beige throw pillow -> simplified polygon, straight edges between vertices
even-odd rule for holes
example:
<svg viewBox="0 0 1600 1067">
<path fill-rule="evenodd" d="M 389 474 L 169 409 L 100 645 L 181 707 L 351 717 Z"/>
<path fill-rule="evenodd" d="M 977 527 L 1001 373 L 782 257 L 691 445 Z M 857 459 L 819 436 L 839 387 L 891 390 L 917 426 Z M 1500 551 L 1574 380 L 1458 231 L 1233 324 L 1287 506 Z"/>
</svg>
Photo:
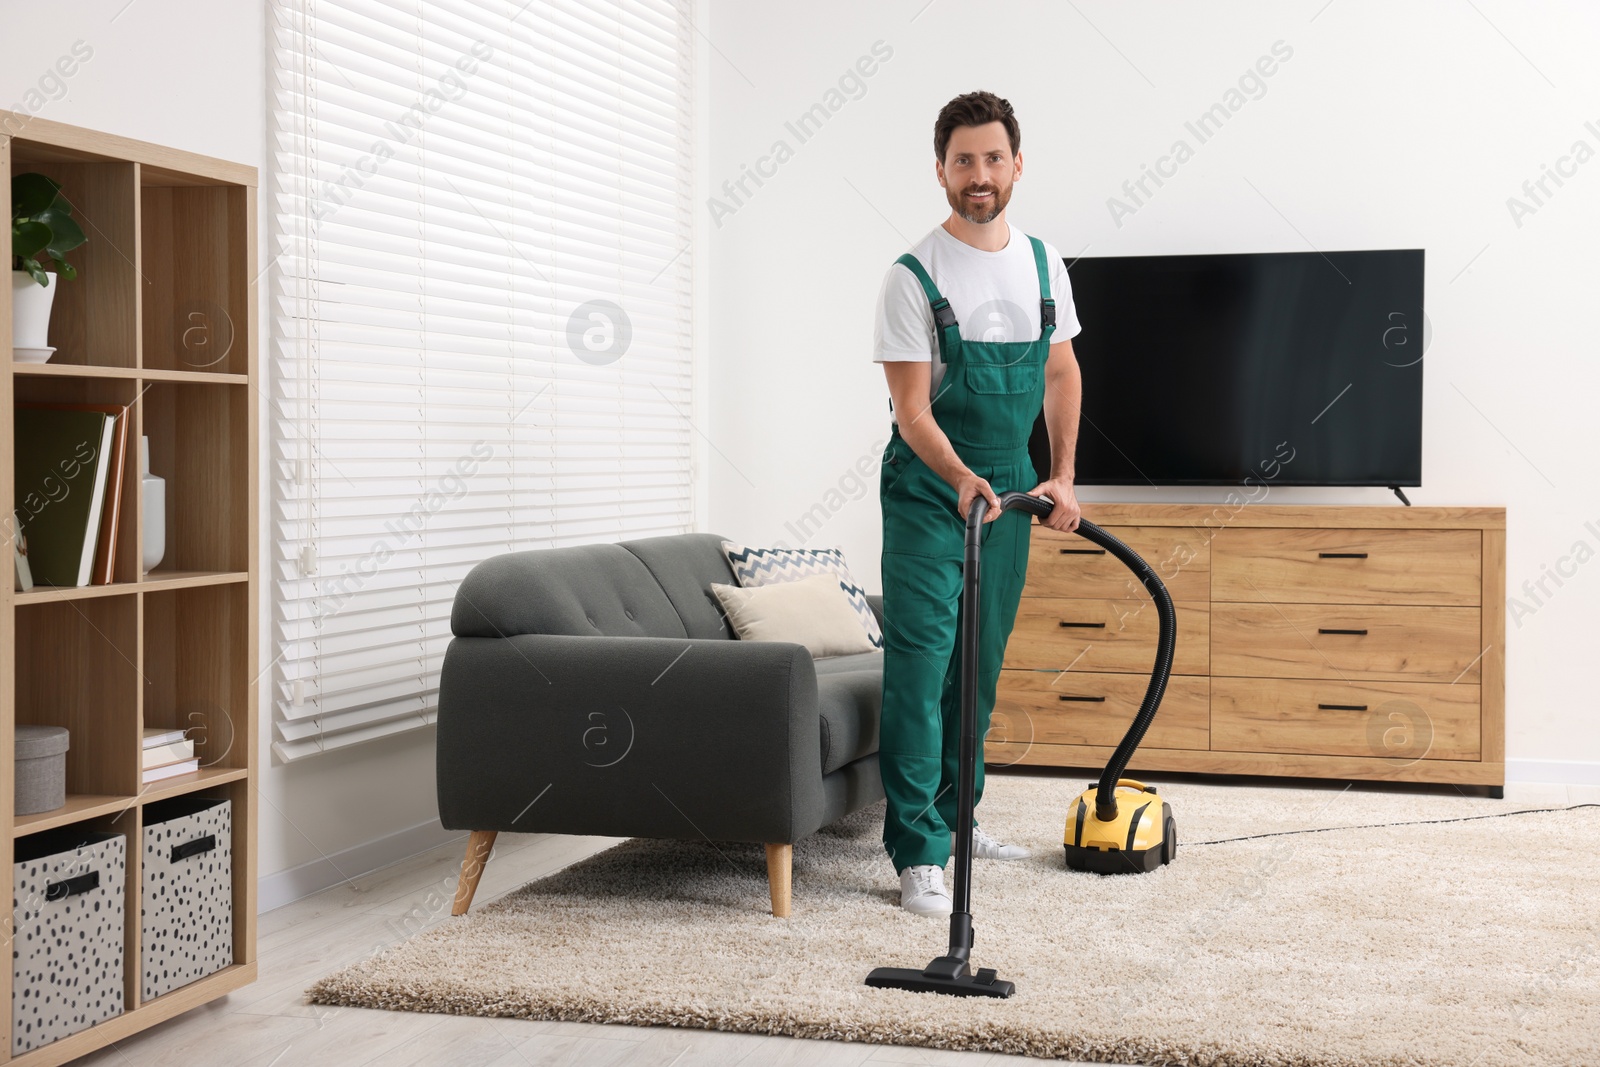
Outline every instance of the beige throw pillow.
<svg viewBox="0 0 1600 1067">
<path fill-rule="evenodd" d="M 876 650 L 835 574 L 823 573 L 800 579 L 750 588 L 713 582 L 710 586 L 740 640 L 788 641 L 805 645 L 815 659 Z"/>
</svg>

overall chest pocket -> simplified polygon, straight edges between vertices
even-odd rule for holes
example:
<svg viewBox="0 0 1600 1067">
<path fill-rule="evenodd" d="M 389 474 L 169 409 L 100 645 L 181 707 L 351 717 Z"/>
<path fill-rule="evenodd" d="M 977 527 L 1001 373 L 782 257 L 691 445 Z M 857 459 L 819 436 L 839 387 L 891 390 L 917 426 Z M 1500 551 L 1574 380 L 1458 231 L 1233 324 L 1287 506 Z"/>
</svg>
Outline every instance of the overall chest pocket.
<svg viewBox="0 0 1600 1067">
<path fill-rule="evenodd" d="M 1017 394 L 1031 392 L 1040 382 L 1041 366 L 1027 355 L 1014 362 L 994 362 L 968 361 L 966 368 L 966 381 L 973 393 L 996 394 Z"/>
</svg>

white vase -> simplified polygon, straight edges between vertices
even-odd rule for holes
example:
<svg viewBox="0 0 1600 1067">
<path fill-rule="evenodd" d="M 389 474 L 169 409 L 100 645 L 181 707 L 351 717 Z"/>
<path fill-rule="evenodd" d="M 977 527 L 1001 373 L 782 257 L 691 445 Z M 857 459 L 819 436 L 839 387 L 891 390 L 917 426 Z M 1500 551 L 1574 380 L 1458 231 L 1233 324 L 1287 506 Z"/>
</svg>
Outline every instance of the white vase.
<svg viewBox="0 0 1600 1067">
<path fill-rule="evenodd" d="M 17 348 L 43 349 L 48 347 L 48 331 L 51 309 L 58 284 L 57 273 L 45 272 L 50 284 L 41 287 L 27 271 L 14 270 L 12 274 L 13 326 L 12 345 Z"/>
<path fill-rule="evenodd" d="M 143 511 L 143 538 L 142 567 L 146 573 L 158 566 L 165 554 L 165 479 L 150 473 L 149 461 L 149 436 L 142 436 L 140 444 Z"/>
</svg>

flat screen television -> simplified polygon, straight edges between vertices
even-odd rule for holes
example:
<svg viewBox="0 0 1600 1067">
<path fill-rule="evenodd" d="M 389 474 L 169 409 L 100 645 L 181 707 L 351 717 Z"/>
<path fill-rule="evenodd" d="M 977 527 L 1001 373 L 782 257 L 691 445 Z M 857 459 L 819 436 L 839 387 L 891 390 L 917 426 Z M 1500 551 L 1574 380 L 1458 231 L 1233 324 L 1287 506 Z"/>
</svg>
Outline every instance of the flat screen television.
<svg viewBox="0 0 1600 1067">
<path fill-rule="evenodd" d="M 1397 250 L 1081 257 L 1067 265 L 1081 332 L 1073 341 L 1084 382 L 1075 465 L 1078 485 L 1215 485 L 1420 486 L 1421 434 L 1424 250 Z M 1048 433 L 1041 413 L 1029 444 L 1037 470 L 1049 471 Z"/>
</svg>

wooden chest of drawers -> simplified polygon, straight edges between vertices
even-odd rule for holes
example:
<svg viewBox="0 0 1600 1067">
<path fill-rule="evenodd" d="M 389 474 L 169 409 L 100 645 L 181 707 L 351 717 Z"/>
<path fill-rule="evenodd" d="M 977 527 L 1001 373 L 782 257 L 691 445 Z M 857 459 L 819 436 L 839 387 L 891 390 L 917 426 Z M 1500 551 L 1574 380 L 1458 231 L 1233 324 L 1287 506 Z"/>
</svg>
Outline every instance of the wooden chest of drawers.
<svg viewBox="0 0 1600 1067">
<path fill-rule="evenodd" d="M 1164 701 L 1129 770 L 1167 770 L 1448 783 L 1501 787 L 1504 781 L 1504 508 L 1481 508 L 1087 504 L 1083 514 L 1133 547 L 1162 577 L 1175 603 L 1178 630 L 1173 672 Z M 1084 539 L 1034 523 L 1025 595 L 1008 645 L 986 749 L 989 765 L 1031 764 L 1097 769 L 1109 757 L 1140 705 L 1154 658 L 1158 619 L 1150 598 L 1118 561 Z"/>
</svg>

